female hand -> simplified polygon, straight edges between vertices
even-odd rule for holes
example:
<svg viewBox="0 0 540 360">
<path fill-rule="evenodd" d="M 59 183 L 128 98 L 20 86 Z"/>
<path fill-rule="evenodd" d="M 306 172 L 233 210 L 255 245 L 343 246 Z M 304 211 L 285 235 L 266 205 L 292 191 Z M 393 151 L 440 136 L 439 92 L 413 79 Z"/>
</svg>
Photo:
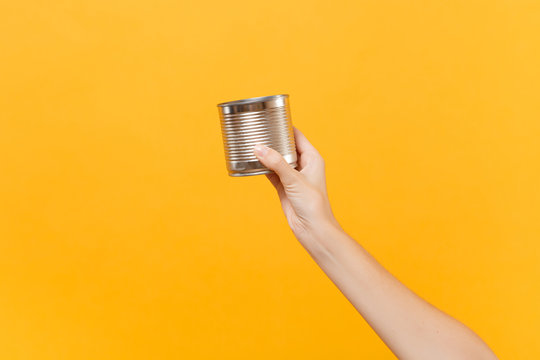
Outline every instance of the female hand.
<svg viewBox="0 0 540 360">
<path fill-rule="evenodd" d="M 487 359 L 492 360 L 497 358 L 486 344 L 473 332 L 460 322 L 434 307 L 415 294 L 387 271 L 358 243 L 343 231 L 333 216 L 327 195 L 324 164 L 322 157 L 299 130 L 294 128 L 298 157 L 298 170 L 293 169 L 276 150 L 256 144 L 254 151 L 260 162 L 276 173 L 267 176 L 277 190 L 283 210 L 290 226 L 297 238 L 317 263 L 394 353 L 400 359 Z"/>
<path fill-rule="evenodd" d="M 283 157 L 275 150 L 263 145 L 255 145 L 254 153 L 262 164 L 275 172 L 266 176 L 277 190 L 283 211 L 294 234 L 303 244 L 311 236 L 316 233 L 321 232 L 322 228 L 329 225 L 334 226 L 339 226 L 332 213 L 327 193 L 324 161 L 318 152 L 298 129 L 294 127 L 294 133 L 298 158 L 298 171 L 289 165 Z"/>
</svg>

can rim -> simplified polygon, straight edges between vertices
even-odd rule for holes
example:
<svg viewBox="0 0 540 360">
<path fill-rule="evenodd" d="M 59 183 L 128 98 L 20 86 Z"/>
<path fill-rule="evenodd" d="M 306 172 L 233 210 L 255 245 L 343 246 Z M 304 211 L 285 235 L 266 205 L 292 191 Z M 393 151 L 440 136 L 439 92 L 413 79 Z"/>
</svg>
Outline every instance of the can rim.
<svg viewBox="0 0 540 360">
<path fill-rule="evenodd" d="M 269 101 L 275 99 L 281 98 L 290 96 L 287 94 L 281 94 L 277 95 L 265 96 L 260 97 L 256 97 L 232 101 L 220 103 L 217 105 L 220 107 L 239 105 L 243 105 L 256 103 Z"/>
</svg>

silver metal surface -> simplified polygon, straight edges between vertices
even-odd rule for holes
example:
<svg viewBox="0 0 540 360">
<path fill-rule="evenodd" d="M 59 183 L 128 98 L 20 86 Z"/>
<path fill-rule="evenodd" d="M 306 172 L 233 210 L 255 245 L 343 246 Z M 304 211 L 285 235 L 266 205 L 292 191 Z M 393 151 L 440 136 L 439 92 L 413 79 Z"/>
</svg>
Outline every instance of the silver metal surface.
<svg viewBox="0 0 540 360">
<path fill-rule="evenodd" d="M 234 101 L 218 104 L 227 168 L 230 176 L 246 176 L 273 173 L 259 162 L 252 150 L 256 144 L 262 144 L 274 149 L 283 155 L 286 161 L 293 167 L 297 167 L 297 157 L 288 99 L 288 95 L 275 95 L 273 96 L 259 97 Z"/>
</svg>

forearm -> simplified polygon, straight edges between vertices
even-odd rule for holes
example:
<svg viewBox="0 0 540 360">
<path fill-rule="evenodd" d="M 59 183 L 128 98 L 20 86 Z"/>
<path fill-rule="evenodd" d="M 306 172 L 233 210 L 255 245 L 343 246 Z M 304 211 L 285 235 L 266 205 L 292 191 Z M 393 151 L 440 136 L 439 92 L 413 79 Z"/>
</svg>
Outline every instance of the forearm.
<svg viewBox="0 0 540 360">
<path fill-rule="evenodd" d="M 320 223 L 318 228 L 300 238 L 302 244 L 321 268 L 336 285 L 398 358 L 407 359 L 496 359 L 495 355 L 477 335 L 461 323 L 432 306 L 412 292 L 386 270 L 361 246 L 344 232 L 334 223 Z"/>
<path fill-rule="evenodd" d="M 452 359 L 496 359 L 495 355 L 479 337 L 461 323 L 430 305 L 412 292 L 388 272 L 357 243 L 343 231 L 333 217 L 327 195 L 324 171 L 324 160 L 302 133 L 295 129 L 295 136 L 299 158 L 299 171 L 293 169 L 278 152 L 270 148 L 258 145 L 255 148 L 255 155 L 267 167 L 276 173 L 268 176 L 276 189 L 284 212 L 290 226 L 298 239 L 328 276 L 349 300 L 392 351 L 401 359 L 435 359 L 439 360 Z"/>
</svg>

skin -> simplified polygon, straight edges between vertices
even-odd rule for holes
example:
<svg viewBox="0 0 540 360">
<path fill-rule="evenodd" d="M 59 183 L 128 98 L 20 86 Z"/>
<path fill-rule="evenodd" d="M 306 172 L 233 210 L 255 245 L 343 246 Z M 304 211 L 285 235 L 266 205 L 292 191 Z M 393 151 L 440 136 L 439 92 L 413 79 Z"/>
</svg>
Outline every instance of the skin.
<svg viewBox="0 0 540 360">
<path fill-rule="evenodd" d="M 479 336 L 463 324 L 430 304 L 418 296 L 393 276 L 358 243 L 345 233 L 334 216 L 328 198 L 324 162 L 322 157 L 301 132 L 295 128 L 294 132 L 298 155 L 298 170 L 293 169 L 277 151 L 262 145 L 255 145 L 254 152 L 259 161 L 275 173 L 266 176 L 277 190 L 283 211 L 296 238 L 320 267 L 351 303 L 395 355 L 400 359 L 436 359 L 440 360 L 451 359 L 498 359 L 495 355 Z"/>
</svg>

